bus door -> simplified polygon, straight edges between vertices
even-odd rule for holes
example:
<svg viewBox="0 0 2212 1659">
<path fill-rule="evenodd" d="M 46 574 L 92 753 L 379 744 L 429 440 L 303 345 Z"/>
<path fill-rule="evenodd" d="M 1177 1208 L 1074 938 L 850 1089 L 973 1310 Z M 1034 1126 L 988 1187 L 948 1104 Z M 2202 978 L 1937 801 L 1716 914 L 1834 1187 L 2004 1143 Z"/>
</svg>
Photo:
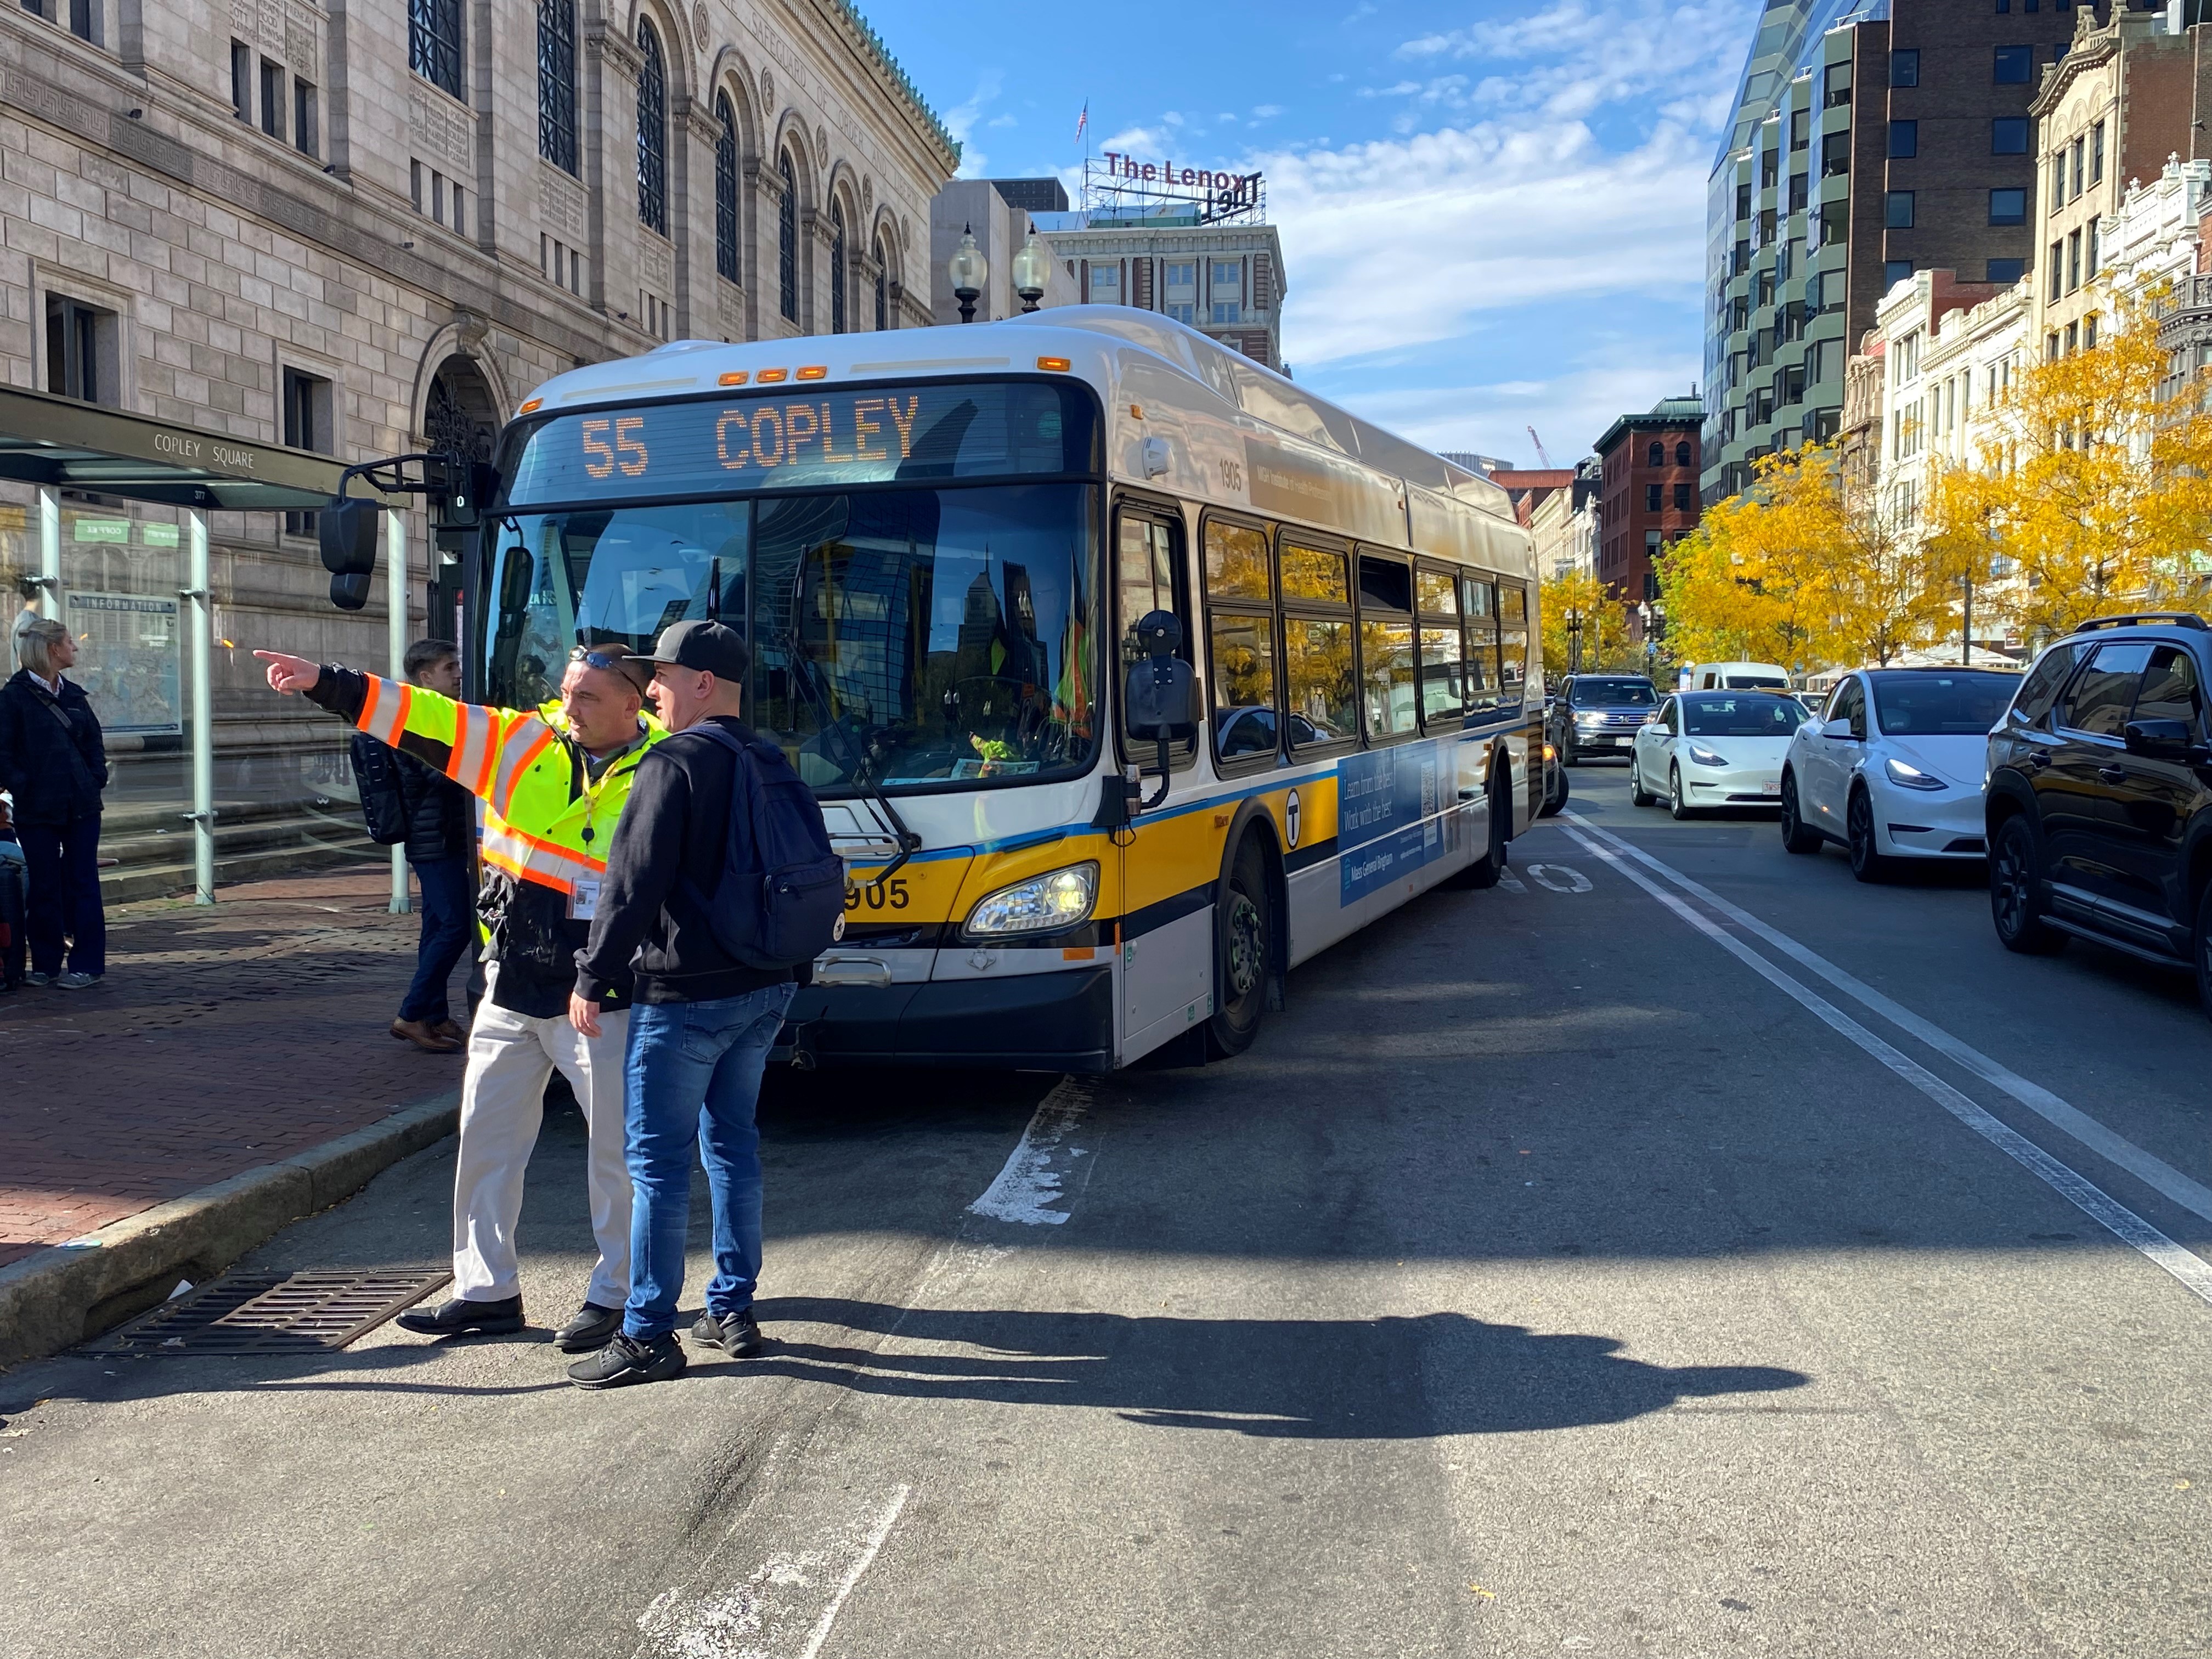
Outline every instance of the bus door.
<svg viewBox="0 0 2212 1659">
<path fill-rule="evenodd" d="M 1121 894 L 1121 1034 L 1124 1042 L 1139 1038 L 1143 1048 L 1124 1053 L 1130 1059 L 1168 1034 L 1150 1030 L 1211 990 L 1211 949 L 1192 962 L 1182 960 L 1193 953 L 1170 948 L 1159 929 L 1174 920 L 1177 903 L 1194 881 L 1211 881 L 1215 872 L 1211 867 L 1195 876 L 1176 848 L 1189 826 L 1162 815 L 1165 806 L 1139 815 L 1115 855 L 1121 863 L 1114 885 Z M 1122 677 L 1142 653 L 1134 637 L 1135 623 L 1152 611 L 1169 611 L 1181 620 L 1184 639 L 1179 655 L 1195 665 L 1195 628 L 1181 513 L 1123 501 L 1117 506 L 1115 526 L 1117 674 Z M 1146 800 L 1161 792 L 1157 743 L 1133 744 L 1117 729 L 1121 764 L 1137 768 Z M 1200 780 L 1196 766 L 1199 738 L 1170 748 L 1169 782 L 1179 794 Z"/>
</svg>

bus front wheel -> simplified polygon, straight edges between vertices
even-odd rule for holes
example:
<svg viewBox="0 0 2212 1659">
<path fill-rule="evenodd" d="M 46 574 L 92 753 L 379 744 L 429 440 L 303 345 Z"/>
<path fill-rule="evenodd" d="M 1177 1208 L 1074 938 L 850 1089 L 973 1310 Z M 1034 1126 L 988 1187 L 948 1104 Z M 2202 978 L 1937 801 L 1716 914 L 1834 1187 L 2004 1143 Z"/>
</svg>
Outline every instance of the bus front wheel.
<svg viewBox="0 0 2212 1659">
<path fill-rule="evenodd" d="M 1252 1043 L 1265 1009 L 1273 951 L 1272 911 L 1266 861 L 1256 836 L 1249 835 L 1242 841 L 1215 911 L 1216 1010 L 1206 1027 L 1209 1048 L 1217 1057 L 1240 1054 Z"/>
<path fill-rule="evenodd" d="M 1488 830 L 1485 855 L 1445 879 L 1445 885 L 1458 890 L 1486 890 L 1497 886 L 1508 864 L 1511 801 L 1507 769 L 1502 766 L 1493 774 L 1489 787 Z"/>
</svg>

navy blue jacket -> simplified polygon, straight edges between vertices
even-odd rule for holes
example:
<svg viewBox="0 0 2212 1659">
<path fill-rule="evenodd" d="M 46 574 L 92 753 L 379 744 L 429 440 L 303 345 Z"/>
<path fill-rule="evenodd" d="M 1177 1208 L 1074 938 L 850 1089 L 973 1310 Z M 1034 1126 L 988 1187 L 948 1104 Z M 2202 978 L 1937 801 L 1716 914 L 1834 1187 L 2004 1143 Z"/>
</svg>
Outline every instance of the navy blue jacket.
<svg viewBox="0 0 2212 1659">
<path fill-rule="evenodd" d="M 102 791 L 110 779 L 100 726 L 84 689 L 63 677 L 58 698 L 46 693 L 27 670 L 20 670 L 0 688 L 0 784 L 13 795 L 17 823 L 57 825 L 100 815 Z"/>
</svg>

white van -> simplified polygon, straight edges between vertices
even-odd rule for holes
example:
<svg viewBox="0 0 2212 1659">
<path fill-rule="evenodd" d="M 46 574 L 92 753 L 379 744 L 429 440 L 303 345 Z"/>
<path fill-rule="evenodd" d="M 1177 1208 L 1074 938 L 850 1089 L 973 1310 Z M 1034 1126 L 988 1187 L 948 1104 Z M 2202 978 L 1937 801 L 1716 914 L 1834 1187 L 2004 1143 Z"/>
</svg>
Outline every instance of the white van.
<svg viewBox="0 0 2212 1659">
<path fill-rule="evenodd" d="M 1729 661 L 1686 665 L 1679 671 L 1678 690 L 1746 690 L 1786 691 L 1790 688 L 1788 671 L 1778 665 L 1745 661 Z"/>
</svg>

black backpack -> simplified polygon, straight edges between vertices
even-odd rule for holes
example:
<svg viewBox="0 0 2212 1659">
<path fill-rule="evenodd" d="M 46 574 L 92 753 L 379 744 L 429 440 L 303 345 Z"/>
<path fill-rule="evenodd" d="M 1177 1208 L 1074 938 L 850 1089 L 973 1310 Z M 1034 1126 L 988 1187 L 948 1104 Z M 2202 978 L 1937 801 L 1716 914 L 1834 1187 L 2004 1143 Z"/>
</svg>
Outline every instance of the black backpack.
<svg viewBox="0 0 2212 1659">
<path fill-rule="evenodd" d="M 775 745 L 757 738 L 749 743 L 710 720 L 694 727 L 734 753 L 735 763 L 723 867 L 711 890 L 702 890 L 687 872 L 682 879 L 721 949 L 744 965 L 762 969 L 793 969 L 811 962 L 834 942 L 844 908 L 845 872 L 842 860 L 831 848 L 817 800 Z"/>
<path fill-rule="evenodd" d="M 368 837 L 375 843 L 386 846 L 404 843 L 408 838 L 409 811 L 401 787 L 396 756 L 391 748 L 362 732 L 351 738 L 350 755 Z"/>
</svg>

